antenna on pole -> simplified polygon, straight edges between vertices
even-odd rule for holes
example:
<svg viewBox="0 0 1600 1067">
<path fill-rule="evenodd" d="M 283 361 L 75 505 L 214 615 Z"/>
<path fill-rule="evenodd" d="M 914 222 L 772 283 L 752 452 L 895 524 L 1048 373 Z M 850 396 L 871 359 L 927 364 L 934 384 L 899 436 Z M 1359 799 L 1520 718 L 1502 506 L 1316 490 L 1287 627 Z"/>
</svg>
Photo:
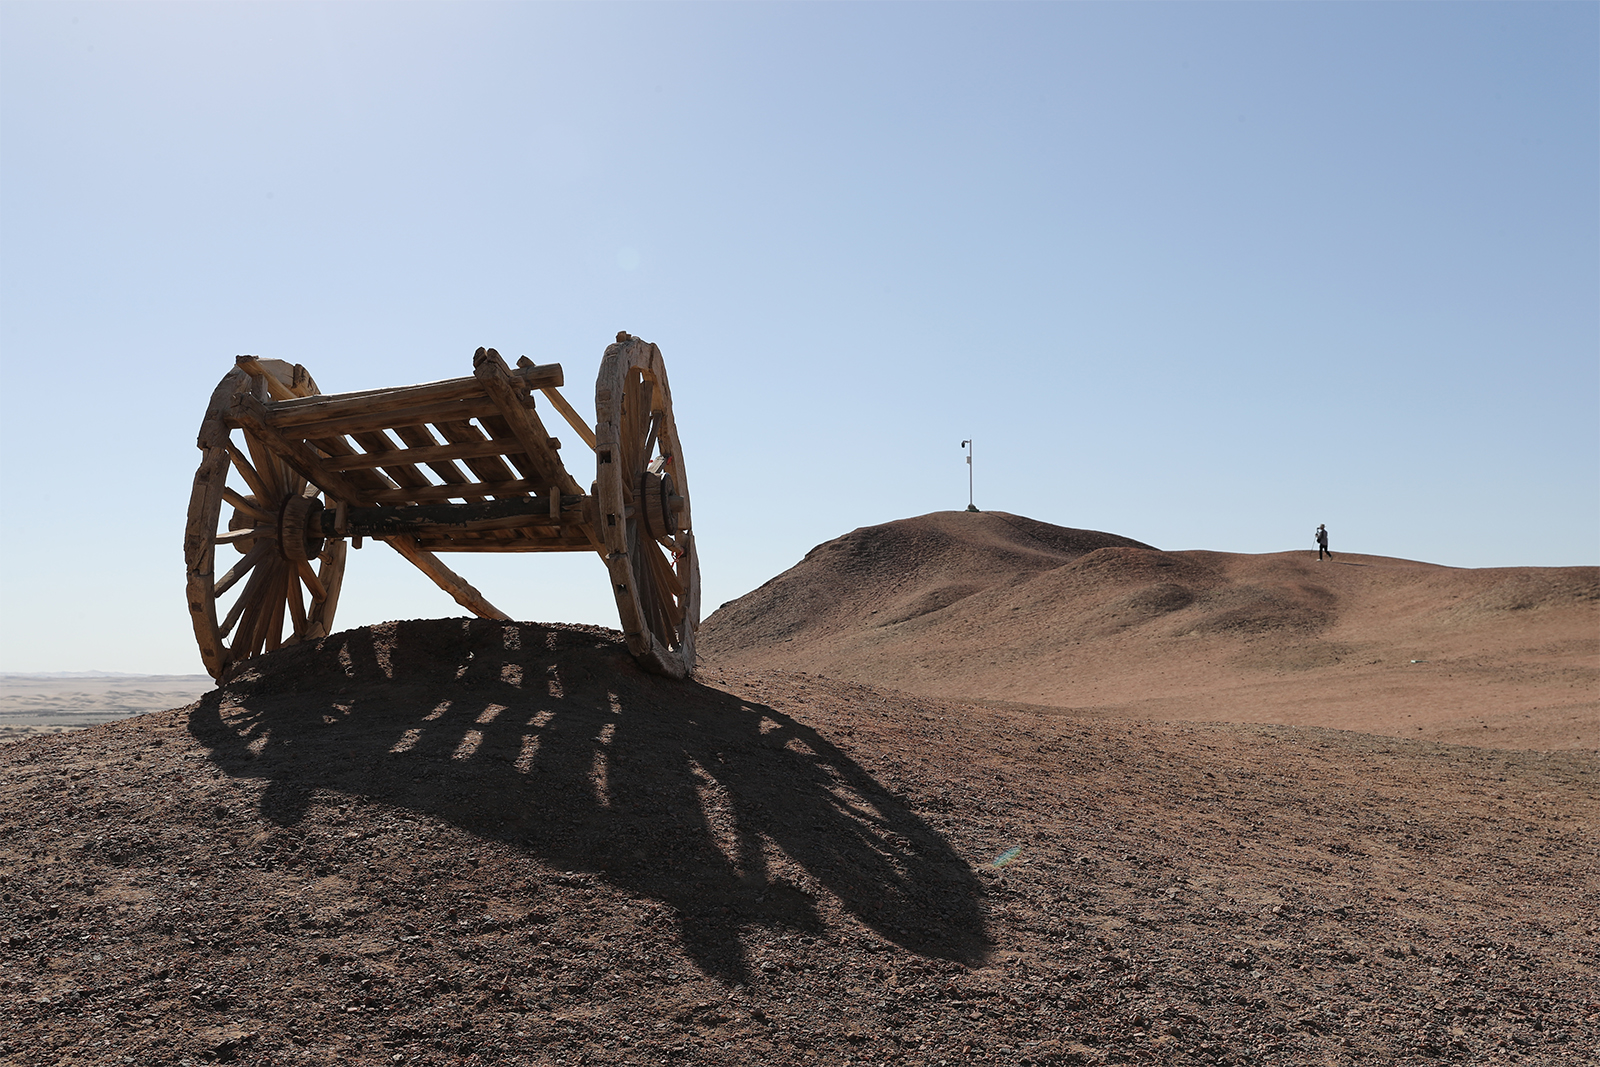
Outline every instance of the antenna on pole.
<svg viewBox="0 0 1600 1067">
<path fill-rule="evenodd" d="M 969 512 L 976 512 L 980 510 L 975 507 L 973 492 L 972 449 L 972 441 L 970 439 L 961 441 L 961 446 L 967 449 L 966 463 L 969 469 L 969 504 L 966 510 Z"/>
</svg>

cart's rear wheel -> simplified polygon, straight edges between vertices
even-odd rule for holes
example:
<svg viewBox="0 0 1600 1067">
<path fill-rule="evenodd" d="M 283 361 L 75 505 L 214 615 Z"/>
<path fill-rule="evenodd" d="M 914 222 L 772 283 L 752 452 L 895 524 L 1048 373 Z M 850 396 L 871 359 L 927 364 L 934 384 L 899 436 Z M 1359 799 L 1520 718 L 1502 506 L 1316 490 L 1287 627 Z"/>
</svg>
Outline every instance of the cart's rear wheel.
<svg viewBox="0 0 1600 1067">
<path fill-rule="evenodd" d="M 188 607 L 204 663 L 211 676 L 224 682 L 249 658 L 301 640 L 328 634 L 342 585 L 346 546 L 344 540 L 321 540 L 317 491 L 245 430 L 228 428 L 223 416 L 234 396 L 254 390 L 264 400 L 267 395 L 263 382 L 237 367 L 222 380 L 211 398 L 197 441 L 204 455 L 193 484 L 185 537 Z M 303 368 L 274 360 L 259 360 L 259 365 L 299 396 L 319 391 Z"/>
<path fill-rule="evenodd" d="M 694 668 L 694 634 L 699 625 L 700 577 L 691 521 L 688 486 L 663 363 L 658 347 L 623 333 L 606 351 L 596 383 L 597 444 L 596 523 L 628 647 L 646 669 L 673 677 L 686 677 Z"/>
</svg>

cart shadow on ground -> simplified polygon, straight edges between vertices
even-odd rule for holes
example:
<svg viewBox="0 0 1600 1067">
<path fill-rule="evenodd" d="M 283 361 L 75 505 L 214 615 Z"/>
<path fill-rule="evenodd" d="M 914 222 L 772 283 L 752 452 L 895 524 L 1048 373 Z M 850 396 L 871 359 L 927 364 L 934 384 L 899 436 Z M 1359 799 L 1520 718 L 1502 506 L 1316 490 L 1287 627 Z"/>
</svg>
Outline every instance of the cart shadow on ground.
<svg viewBox="0 0 1600 1067">
<path fill-rule="evenodd" d="M 735 983 L 749 975 L 742 930 L 760 925 L 818 932 L 823 926 L 814 895 L 819 885 L 877 934 L 917 954 L 978 966 L 990 951 L 980 882 L 969 865 L 910 808 L 813 728 L 785 714 L 694 682 L 675 682 L 641 673 L 613 633 L 534 624 L 455 619 L 397 623 L 341 633 L 263 657 L 232 684 L 208 694 L 191 714 L 190 730 L 229 776 L 266 780 L 260 815 L 282 826 L 301 822 L 316 791 L 333 791 L 441 819 L 482 838 L 506 843 L 559 870 L 587 872 L 628 893 L 655 899 L 675 910 L 687 956 L 704 972 Z M 802 868 L 813 884 L 773 873 L 774 849 Z"/>
</svg>

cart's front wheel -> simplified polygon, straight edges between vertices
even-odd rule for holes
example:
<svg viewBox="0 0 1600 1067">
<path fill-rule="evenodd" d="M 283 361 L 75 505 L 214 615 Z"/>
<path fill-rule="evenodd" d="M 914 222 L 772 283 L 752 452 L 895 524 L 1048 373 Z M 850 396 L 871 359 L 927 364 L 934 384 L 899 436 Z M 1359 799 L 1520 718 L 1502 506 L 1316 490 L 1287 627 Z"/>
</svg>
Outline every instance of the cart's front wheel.
<svg viewBox="0 0 1600 1067">
<path fill-rule="evenodd" d="M 223 379 L 212 396 L 198 438 L 204 457 L 194 480 L 185 535 L 188 607 L 206 670 L 219 681 L 226 681 L 246 659 L 301 640 L 327 636 L 337 604 L 345 565 L 346 542 L 321 538 L 317 491 L 246 431 L 228 426 L 223 416 L 234 396 L 254 390 L 262 400 L 267 397 L 264 381 L 237 367 Z M 275 360 L 259 360 L 258 365 L 299 396 L 318 392 L 305 369 Z"/>
<path fill-rule="evenodd" d="M 673 677 L 683 678 L 694 670 L 694 634 L 699 625 L 700 577 L 690 513 L 688 485 L 663 362 L 658 347 L 624 333 L 605 351 L 596 385 L 597 443 L 596 521 L 623 629 L 631 652 L 646 669 Z"/>
</svg>

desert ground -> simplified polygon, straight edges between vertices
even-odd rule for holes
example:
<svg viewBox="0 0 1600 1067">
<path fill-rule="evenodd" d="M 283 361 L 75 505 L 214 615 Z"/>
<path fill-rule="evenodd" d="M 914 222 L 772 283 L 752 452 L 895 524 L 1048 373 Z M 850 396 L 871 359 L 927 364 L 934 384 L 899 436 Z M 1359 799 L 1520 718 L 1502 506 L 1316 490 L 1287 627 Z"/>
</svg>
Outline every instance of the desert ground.
<svg viewBox="0 0 1600 1067">
<path fill-rule="evenodd" d="M 1459 570 L 1375 557 L 1164 552 L 1118 537 L 1006 516 L 944 513 L 851 532 L 705 621 L 699 676 L 679 683 L 640 673 L 613 630 L 452 618 L 386 623 L 279 650 L 188 705 L 0 746 L 0 1062 L 16 1064 L 1383 1064 L 1600 1062 L 1600 762 L 1595 741 L 1600 615 L 1597 568 Z"/>
<path fill-rule="evenodd" d="M 214 688 L 215 683 L 208 675 L 145 675 L 102 673 L 0 673 L 0 743 L 36 733 L 60 733 L 136 715 L 186 705 Z"/>
</svg>

